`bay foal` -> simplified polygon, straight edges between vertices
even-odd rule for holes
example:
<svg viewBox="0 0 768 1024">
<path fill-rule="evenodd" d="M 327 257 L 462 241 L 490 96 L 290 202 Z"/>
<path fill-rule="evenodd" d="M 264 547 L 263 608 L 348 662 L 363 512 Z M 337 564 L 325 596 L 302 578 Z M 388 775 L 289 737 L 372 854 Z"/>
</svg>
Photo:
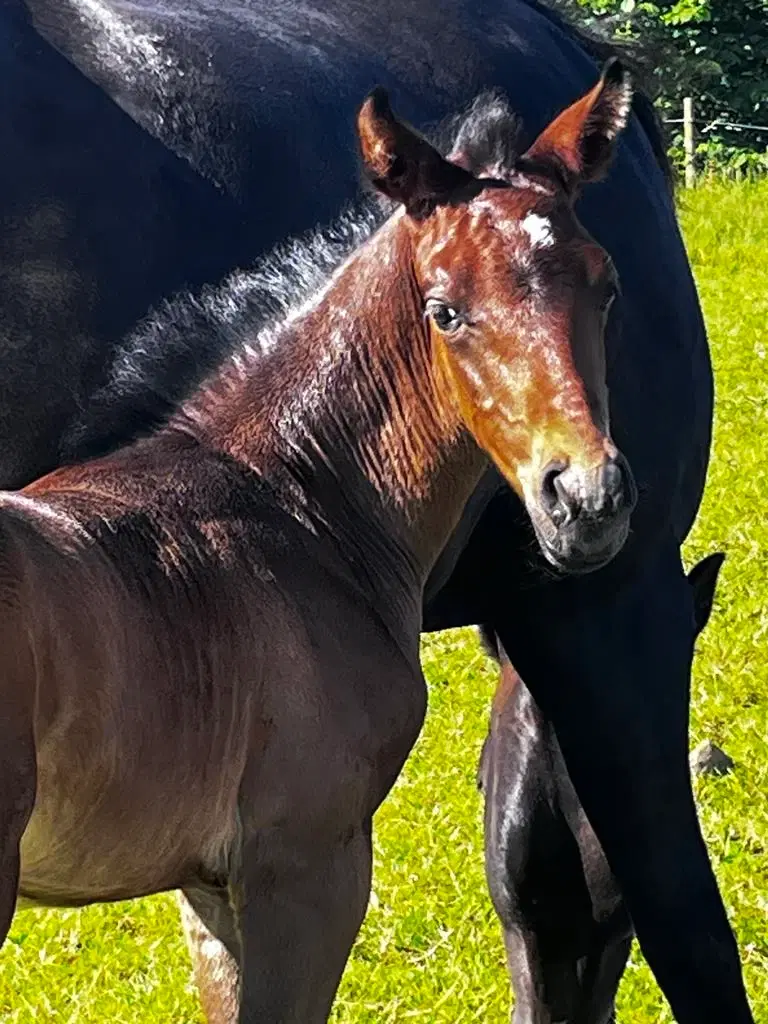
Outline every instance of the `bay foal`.
<svg viewBox="0 0 768 1024">
<path fill-rule="evenodd" d="M 615 283 L 610 259 L 582 230 L 572 210 L 577 189 L 603 173 L 629 111 L 630 89 L 621 66 L 613 62 L 593 90 L 557 118 L 519 159 L 491 116 L 475 110 L 451 162 L 393 116 L 383 91 L 373 93 L 360 111 L 358 128 L 366 170 L 378 189 L 400 205 L 385 222 L 362 216 L 201 298 L 171 310 L 167 330 L 214 330 L 237 339 L 236 350 L 158 433 L 101 460 L 55 472 L 22 492 L 0 497 L 0 596 L 3 608 L 3 711 L 0 740 L 0 932 L 6 933 L 18 894 L 44 905 L 84 904 L 182 888 L 196 950 L 209 1018 L 246 1024 L 325 1021 L 369 896 L 372 819 L 418 735 L 426 704 L 418 653 L 423 582 L 491 457 L 525 500 L 545 542 L 557 548 L 561 528 L 570 530 L 568 486 L 577 486 L 590 543 L 604 553 L 623 544 L 634 497 L 630 477 L 609 437 L 602 334 Z"/>
</svg>

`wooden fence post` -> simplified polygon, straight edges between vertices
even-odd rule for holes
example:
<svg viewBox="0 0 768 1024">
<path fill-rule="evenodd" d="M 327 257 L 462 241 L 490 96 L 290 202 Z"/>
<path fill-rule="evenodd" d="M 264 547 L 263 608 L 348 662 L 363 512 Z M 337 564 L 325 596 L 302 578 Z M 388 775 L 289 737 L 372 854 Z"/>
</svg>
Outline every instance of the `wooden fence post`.
<svg viewBox="0 0 768 1024">
<path fill-rule="evenodd" d="M 683 117 L 685 166 L 685 183 L 686 187 L 693 187 L 695 183 L 695 171 L 694 154 L 695 152 L 694 137 L 693 100 L 690 96 L 683 99 Z"/>
</svg>

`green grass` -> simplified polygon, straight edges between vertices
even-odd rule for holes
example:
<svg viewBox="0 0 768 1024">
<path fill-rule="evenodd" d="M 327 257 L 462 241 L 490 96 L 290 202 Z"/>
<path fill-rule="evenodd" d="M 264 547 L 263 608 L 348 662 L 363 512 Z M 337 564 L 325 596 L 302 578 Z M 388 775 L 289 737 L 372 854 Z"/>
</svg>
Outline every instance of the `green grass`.
<svg viewBox="0 0 768 1024">
<path fill-rule="evenodd" d="M 768 558 L 768 185 L 707 187 L 681 199 L 684 225 L 710 328 L 718 385 L 718 414 L 714 455 L 705 504 L 686 551 L 690 562 L 717 548 L 728 552 L 713 619 L 698 648 L 693 695 L 693 742 L 710 736 L 738 762 L 732 777 L 699 781 L 698 793 L 705 831 L 742 952 L 746 978 L 758 1024 L 768 1023 Z M 375 879 L 372 904 L 343 981 L 333 1018 L 336 1024 L 424 1021 L 430 1024 L 507 1020 L 508 990 L 499 935 L 486 892 L 482 868 L 481 806 L 473 777 L 495 675 L 468 630 L 433 637 L 424 643 L 424 663 L 430 689 L 430 709 L 426 727 L 399 783 L 377 818 Z M 197 1022 L 201 1020 L 171 896 L 127 904 L 64 912 L 20 911 L 0 959 L 0 1020 L 5 1024 L 36 1022 L 142 1024 L 158 1021 Z M 624 1024 L 647 1024 L 672 1020 L 646 966 L 636 952 L 621 989 L 620 1016 Z"/>
</svg>

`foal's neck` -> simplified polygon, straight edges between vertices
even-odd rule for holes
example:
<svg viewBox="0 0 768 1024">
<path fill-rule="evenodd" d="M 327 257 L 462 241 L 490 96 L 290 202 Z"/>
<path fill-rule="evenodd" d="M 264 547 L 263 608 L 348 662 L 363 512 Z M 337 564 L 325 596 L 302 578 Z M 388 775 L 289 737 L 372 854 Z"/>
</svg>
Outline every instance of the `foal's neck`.
<svg viewBox="0 0 768 1024">
<path fill-rule="evenodd" d="M 435 366 L 421 299 L 411 268 L 410 236 L 399 215 L 393 216 L 337 270 L 321 294 L 288 317 L 273 334 L 246 348 L 183 412 L 197 436 L 253 468 L 270 481 L 284 507 L 315 532 L 332 536 L 343 556 L 375 596 L 397 584 L 418 593 L 456 523 L 485 465 L 481 452 L 461 433 L 457 413 Z"/>
</svg>

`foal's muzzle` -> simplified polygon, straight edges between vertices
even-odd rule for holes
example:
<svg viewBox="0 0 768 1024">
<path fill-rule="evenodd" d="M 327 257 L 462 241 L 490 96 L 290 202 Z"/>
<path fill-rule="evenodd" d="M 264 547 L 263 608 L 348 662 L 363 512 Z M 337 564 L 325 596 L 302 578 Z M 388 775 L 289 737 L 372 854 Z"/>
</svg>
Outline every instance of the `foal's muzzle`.
<svg viewBox="0 0 768 1024">
<path fill-rule="evenodd" d="M 627 538 L 630 517 L 637 500 L 636 486 L 626 460 L 619 454 L 615 457 L 606 457 L 599 466 L 586 470 L 576 465 L 550 464 L 543 473 L 537 502 L 529 510 L 543 553 L 553 565 L 567 573 L 586 573 L 602 567 L 618 553 Z"/>
</svg>

